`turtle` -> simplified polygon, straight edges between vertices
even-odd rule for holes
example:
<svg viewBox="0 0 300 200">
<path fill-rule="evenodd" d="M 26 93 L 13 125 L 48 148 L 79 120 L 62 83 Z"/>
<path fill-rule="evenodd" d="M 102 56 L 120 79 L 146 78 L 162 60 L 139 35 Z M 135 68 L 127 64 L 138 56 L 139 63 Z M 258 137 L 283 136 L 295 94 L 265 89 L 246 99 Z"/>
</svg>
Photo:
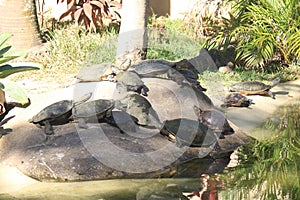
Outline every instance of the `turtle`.
<svg viewBox="0 0 300 200">
<path fill-rule="evenodd" d="M 190 61 L 186 59 L 181 59 L 183 60 L 178 61 L 173 68 L 178 71 L 183 70 L 188 70 L 193 72 L 197 74 L 198 70 L 196 68 Z"/>
<path fill-rule="evenodd" d="M 145 96 L 147 96 L 147 91 L 148 93 L 149 89 L 144 83 L 141 79 L 138 74 L 132 71 L 123 71 L 125 72 L 121 72 L 116 75 L 116 78 L 118 82 L 117 84 L 117 88 L 122 88 L 122 87 L 127 91 L 132 91 L 136 92 Z"/>
<path fill-rule="evenodd" d="M 235 84 L 231 85 L 229 91 L 232 92 L 238 92 L 245 95 L 256 95 L 254 94 L 260 95 L 264 95 L 272 97 L 274 100 L 275 98 L 274 94 L 270 91 L 270 89 L 280 83 L 280 77 L 276 77 L 269 85 L 267 85 L 261 82 L 257 81 L 240 82 Z"/>
<path fill-rule="evenodd" d="M 201 91 L 206 91 L 207 89 L 202 87 L 197 79 L 198 79 L 198 74 L 197 74 L 189 69 L 181 69 L 177 70 L 173 69 L 170 69 L 167 74 L 169 78 L 177 83 L 178 85 L 183 86 L 183 84 L 185 84 L 189 85 L 193 88 L 201 89 L 199 90 Z"/>
<path fill-rule="evenodd" d="M 79 82 L 86 82 L 103 81 L 107 81 L 116 82 L 116 73 L 118 73 L 119 72 L 115 66 L 109 63 L 103 63 L 101 64 L 89 65 L 82 67 L 76 76 Z"/>
<path fill-rule="evenodd" d="M 218 133 L 220 138 L 224 138 L 224 135 L 229 135 L 234 133 L 234 131 L 232 127 L 229 124 L 228 120 L 227 120 L 225 114 L 220 111 L 215 109 L 203 110 L 195 105 L 194 106 L 193 108 L 195 113 L 198 118 L 199 122 L 207 126 L 211 129 L 216 133 Z"/>
<path fill-rule="evenodd" d="M 98 122 L 103 119 L 111 116 L 112 109 L 114 108 L 114 100 L 104 99 L 97 99 L 95 100 L 86 102 L 79 105 L 73 107 L 72 112 L 73 116 L 72 116 L 74 120 L 78 120 L 78 126 L 81 128 L 87 128 L 86 122 Z"/>
<path fill-rule="evenodd" d="M 186 59 L 181 59 L 183 60 L 178 61 L 174 67 L 168 71 L 168 78 L 169 78 L 174 81 L 178 84 L 180 85 L 187 84 L 194 88 L 198 89 L 201 91 L 206 91 L 207 89 L 202 87 L 200 84 L 200 82 L 198 80 L 198 72 L 196 68 Z"/>
<path fill-rule="evenodd" d="M 142 50 L 138 48 L 134 48 L 134 49 L 129 51 L 125 51 L 122 55 L 117 55 L 116 61 L 115 63 L 118 69 L 124 71 L 128 70 L 133 64 L 139 62 L 144 56 L 145 58 L 145 51 Z"/>
<path fill-rule="evenodd" d="M 245 96 L 239 93 L 235 92 L 227 95 L 224 100 L 224 103 L 222 104 L 221 105 L 222 108 L 231 107 L 248 107 L 253 103 L 252 99 L 249 99 Z"/>
<path fill-rule="evenodd" d="M 109 116 L 104 119 L 107 123 L 119 128 L 120 132 L 122 133 L 133 132 L 137 132 L 138 128 L 138 119 L 128 114 L 127 112 L 118 110 L 113 110 L 110 116 Z"/>
<path fill-rule="evenodd" d="M 54 103 L 44 108 L 30 119 L 29 120 L 30 123 L 36 124 L 40 126 L 45 126 L 45 130 L 44 130 L 46 135 L 50 135 L 54 134 L 53 128 L 52 125 L 58 125 L 62 124 L 67 123 L 72 115 L 72 108 L 77 105 L 79 105 L 84 102 L 88 100 L 92 95 L 92 93 L 88 93 L 74 101 L 72 100 L 62 100 Z"/>
<path fill-rule="evenodd" d="M 165 74 L 171 68 L 175 67 L 176 63 L 171 61 L 161 60 L 149 59 L 151 60 L 145 60 L 131 66 L 131 69 L 139 75 L 139 76 L 144 77 L 155 77 L 159 75 Z"/>
<path fill-rule="evenodd" d="M 153 127 L 158 128 L 156 127 L 161 127 L 161 123 L 157 114 L 155 110 L 153 109 L 151 104 L 146 98 L 141 95 L 134 92 L 128 92 L 122 97 L 118 99 L 115 99 L 115 108 L 126 112 L 130 115 L 134 117 L 138 120 L 137 124 L 144 126 Z"/>
<path fill-rule="evenodd" d="M 174 142 L 175 142 L 178 147 L 188 146 L 195 147 L 216 147 L 218 139 L 217 135 L 207 126 L 195 120 L 184 118 L 176 118 L 178 119 L 167 120 L 163 122 L 163 126 L 160 131 L 161 134 L 168 137 L 168 139 Z"/>
</svg>

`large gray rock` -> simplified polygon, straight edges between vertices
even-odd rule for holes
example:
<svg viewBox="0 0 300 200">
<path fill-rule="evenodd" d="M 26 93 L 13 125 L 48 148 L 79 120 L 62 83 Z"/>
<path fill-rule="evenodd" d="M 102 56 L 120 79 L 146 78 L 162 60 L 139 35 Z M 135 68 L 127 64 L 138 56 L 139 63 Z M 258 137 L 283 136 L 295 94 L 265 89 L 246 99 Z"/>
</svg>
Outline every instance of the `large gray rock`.
<svg viewBox="0 0 300 200">
<path fill-rule="evenodd" d="M 189 176 L 183 168 L 192 160 L 199 159 L 200 165 L 195 171 L 199 173 L 215 172 L 227 164 L 215 164 L 214 159 L 224 156 L 228 159 L 228 153 L 232 152 L 236 147 L 247 142 L 249 138 L 242 133 L 238 128 L 234 126 L 235 134 L 219 140 L 221 151 L 214 151 L 210 148 L 194 148 L 186 147 L 180 148 L 159 133 L 159 130 L 140 127 L 137 132 L 129 132 L 121 133 L 119 129 L 105 123 L 88 123 L 88 129 L 80 129 L 75 122 L 54 127 L 55 135 L 46 137 L 43 130 L 26 121 L 44 107 L 56 101 L 80 96 L 88 92 L 94 92 L 92 99 L 100 98 L 113 99 L 115 84 L 108 82 L 100 82 L 98 83 L 81 83 L 69 88 L 48 93 L 31 96 L 31 105 L 25 109 L 14 109 L 8 114 L 17 116 L 7 122 L 4 128 L 11 128 L 12 132 L 0 138 L 0 161 L 17 167 L 25 174 L 38 180 L 57 181 L 69 181 L 123 178 L 135 178 L 139 177 L 148 178 L 156 177 Z M 208 108 L 212 106 L 207 96 L 202 93 L 195 92 L 187 87 L 181 87 L 171 81 L 160 79 L 143 79 L 150 90 L 148 99 L 158 114 L 161 121 L 166 119 L 184 117 L 195 119 L 197 118 L 191 110 L 194 104 Z"/>
<path fill-rule="evenodd" d="M 197 69 L 198 73 L 201 73 L 207 70 L 212 71 L 217 71 L 218 69 L 218 68 L 215 62 L 209 53 L 206 49 L 202 48 L 199 53 L 199 55 L 193 58 L 189 59 L 189 62 Z"/>
</svg>

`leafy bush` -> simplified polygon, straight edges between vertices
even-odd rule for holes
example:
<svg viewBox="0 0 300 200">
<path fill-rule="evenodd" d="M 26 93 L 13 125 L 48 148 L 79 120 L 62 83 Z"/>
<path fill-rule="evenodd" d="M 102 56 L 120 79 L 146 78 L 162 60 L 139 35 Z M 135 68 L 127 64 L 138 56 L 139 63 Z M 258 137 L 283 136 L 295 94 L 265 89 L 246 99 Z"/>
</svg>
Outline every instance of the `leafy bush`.
<svg viewBox="0 0 300 200">
<path fill-rule="evenodd" d="M 300 11 L 300 0 L 248 0 L 246 1 L 240 1 L 233 6 L 231 19 L 223 19 L 226 26 L 218 27 L 216 32 L 207 41 L 205 46 L 209 48 L 216 47 L 223 48 L 233 43 L 236 45 L 237 55 L 236 59 L 245 63 L 245 67 L 248 68 L 253 66 L 257 68 L 263 68 L 272 61 L 277 60 L 288 64 L 295 60 L 300 58 L 300 29 L 299 25 Z"/>
<path fill-rule="evenodd" d="M 214 35 L 218 28 L 222 26 L 227 26 L 228 25 L 223 23 L 227 21 L 223 18 L 229 18 L 229 12 L 232 7 L 232 3 L 229 3 L 229 1 L 219 0 L 211 0 L 209 1 L 196 1 L 196 2 L 191 10 L 185 14 L 184 19 L 182 25 L 178 28 L 182 29 L 195 39 L 197 40 L 210 36 Z"/>
<path fill-rule="evenodd" d="M 29 101 L 27 97 L 21 88 L 20 88 L 14 83 L 4 79 L 5 78 L 10 75 L 15 73 L 20 72 L 39 69 L 35 63 L 7 63 L 7 62 L 16 58 L 22 56 L 26 55 L 24 51 L 18 50 L 11 50 L 10 52 L 11 46 L 7 45 L 6 42 L 12 35 L 8 33 L 1 33 L 0 36 L 0 88 L 2 97 L 0 97 L 4 102 L 0 102 L 0 104 L 5 102 L 5 96 L 7 95 L 14 100 L 15 104 L 20 106 L 24 106 L 29 104 Z"/>
<path fill-rule="evenodd" d="M 111 0 L 57 0 L 57 3 L 67 1 L 68 7 L 69 9 L 64 13 L 60 16 L 60 20 L 65 17 L 71 15 L 75 22 L 75 23 L 80 24 L 84 24 L 85 28 L 91 32 L 91 31 L 95 31 L 96 32 L 98 26 L 101 30 L 104 26 L 105 25 L 104 20 L 108 20 L 108 24 L 115 22 L 119 23 L 120 21 L 120 16 L 118 12 L 116 11 L 121 8 L 121 4 L 117 1 Z M 118 8 L 117 9 L 113 10 L 113 8 Z"/>
</svg>

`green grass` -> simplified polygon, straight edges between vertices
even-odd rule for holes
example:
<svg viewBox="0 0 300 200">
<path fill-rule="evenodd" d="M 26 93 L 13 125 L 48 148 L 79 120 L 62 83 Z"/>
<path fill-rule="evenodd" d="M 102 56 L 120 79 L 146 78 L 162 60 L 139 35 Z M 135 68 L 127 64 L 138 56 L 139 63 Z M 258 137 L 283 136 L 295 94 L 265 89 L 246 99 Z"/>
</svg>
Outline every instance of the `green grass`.
<svg viewBox="0 0 300 200">
<path fill-rule="evenodd" d="M 218 77 L 219 81 L 221 81 L 226 85 L 228 86 L 236 82 L 245 81 L 259 81 L 263 82 L 267 84 L 274 79 L 274 78 L 279 77 L 281 78 L 281 82 L 284 82 L 294 80 L 300 78 L 300 66 L 293 64 L 294 65 L 290 65 L 287 69 L 286 67 L 282 68 L 278 68 L 277 66 L 273 66 L 273 67 L 266 71 L 248 70 L 244 70 L 239 68 L 235 69 L 233 73 L 223 74 L 225 73 L 207 71 L 200 75 L 199 79 L 203 84 L 203 80 L 207 80 L 211 77 Z"/>
<path fill-rule="evenodd" d="M 15 76 L 15 79 L 31 78 L 36 80 L 47 79 L 55 79 L 58 83 L 66 80 L 61 78 L 66 73 L 74 77 L 82 66 L 87 65 L 108 62 L 114 63 L 115 59 L 117 40 L 118 35 L 114 28 L 103 32 L 101 34 L 97 33 L 87 34 L 84 28 L 69 24 L 67 26 L 61 27 L 48 34 L 47 39 L 47 51 L 36 55 L 31 61 L 43 64 L 43 68 L 35 72 L 26 72 Z M 165 21 L 166 30 L 161 32 L 161 36 L 157 35 L 156 30 L 149 30 L 149 39 L 147 59 L 179 60 L 185 58 L 190 58 L 198 55 L 203 43 L 203 39 L 192 39 L 189 32 L 181 27 L 182 20 L 171 20 L 167 18 Z M 264 71 L 250 70 L 246 71 L 241 67 L 237 67 L 234 73 L 230 74 L 224 74 L 216 72 L 212 77 L 219 77 L 220 80 L 228 84 L 239 81 L 244 81 L 255 80 L 269 82 L 275 77 L 280 76 L 283 81 L 293 80 L 300 77 L 300 66 L 291 64 L 289 68 L 270 67 Z M 213 72 L 206 72 L 200 75 L 200 80 L 209 78 Z"/>
</svg>

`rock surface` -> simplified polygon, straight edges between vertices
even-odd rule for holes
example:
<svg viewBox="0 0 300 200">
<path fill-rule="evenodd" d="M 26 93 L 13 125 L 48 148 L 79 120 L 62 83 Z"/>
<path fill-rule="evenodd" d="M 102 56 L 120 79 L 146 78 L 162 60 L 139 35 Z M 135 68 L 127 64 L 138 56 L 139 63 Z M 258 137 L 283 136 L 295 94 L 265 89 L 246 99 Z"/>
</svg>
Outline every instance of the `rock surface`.
<svg viewBox="0 0 300 200">
<path fill-rule="evenodd" d="M 200 173 L 214 172 L 226 166 L 226 161 L 222 166 L 219 162 L 216 166 L 214 159 L 221 157 L 228 157 L 228 153 L 232 152 L 236 147 L 247 142 L 249 138 L 239 129 L 233 125 L 235 133 L 219 140 L 221 151 L 214 151 L 210 148 L 178 147 L 161 135 L 157 129 L 140 128 L 138 132 L 131 132 L 121 133 L 119 129 L 105 123 L 88 123 L 88 129 L 80 129 L 75 122 L 54 127 L 55 135 L 46 137 L 43 130 L 26 121 L 44 107 L 59 100 L 79 97 L 89 92 L 94 92 L 91 100 L 99 98 L 111 99 L 114 95 L 115 83 L 101 82 L 79 83 L 72 87 L 47 93 L 30 96 L 32 104 L 25 109 L 13 109 L 7 117 L 11 115 L 17 115 L 4 125 L 4 128 L 11 128 L 12 132 L 2 137 L 0 141 L 0 162 L 15 166 L 25 174 L 36 179 L 46 181 L 67 181 L 90 180 L 118 178 L 139 178 L 184 176 L 185 170 L 184 166 L 193 159 L 202 158 L 199 162 L 203 164 L 196 171 Z M 144 80 L 150 91 L 147 97 L 158 114 L 161 121 L 181 117 L 197 119 L 192 110 L 194 105 L 198 105 L 204 109 L 213 106 L 210 100 L 204 93 L 194 92 L 190 87 L 180 87 L 174 82 L 162 79 L 148 78 Z"/>
</svg>

